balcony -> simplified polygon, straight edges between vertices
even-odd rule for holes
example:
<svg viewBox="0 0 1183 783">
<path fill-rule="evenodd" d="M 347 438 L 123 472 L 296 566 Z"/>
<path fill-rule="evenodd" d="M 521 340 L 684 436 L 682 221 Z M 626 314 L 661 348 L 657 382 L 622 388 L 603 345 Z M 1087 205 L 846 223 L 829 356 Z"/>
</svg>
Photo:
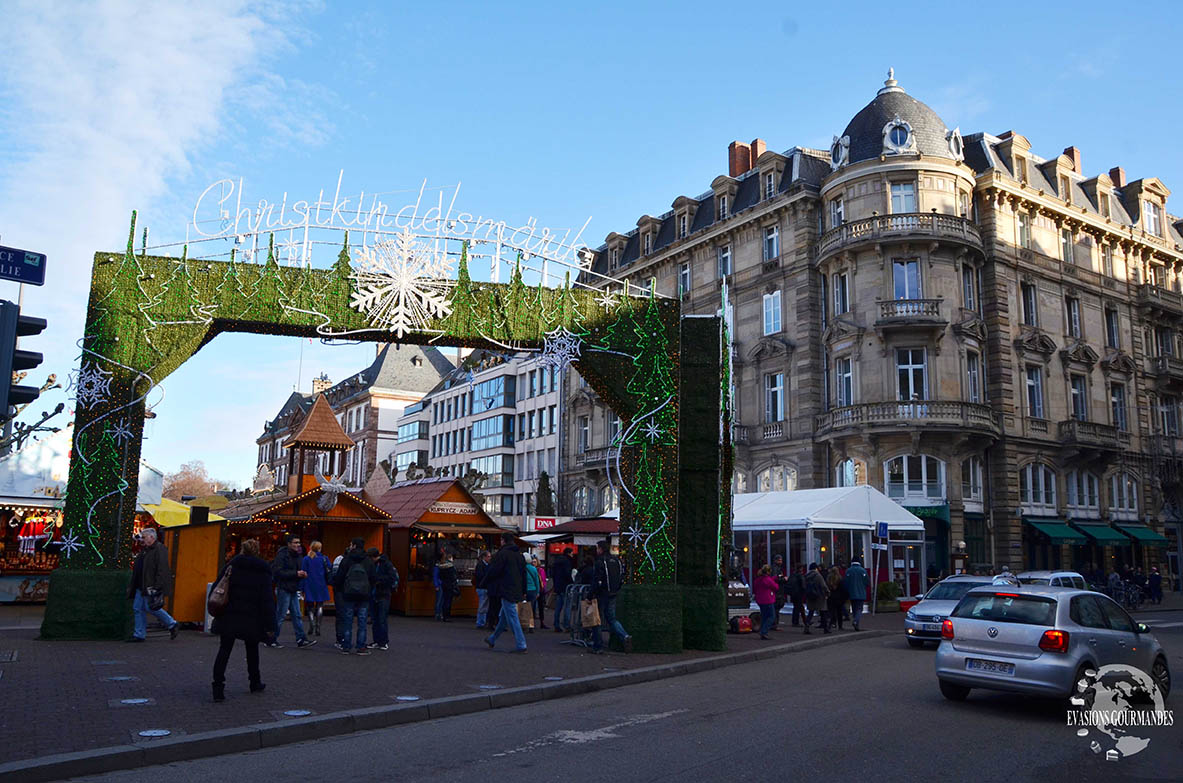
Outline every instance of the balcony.
<svg viewBox="0 0 1183 783">
<path fill-rule="evenodd" d="M 784 422 L 775 422 L 763 425 L 762 434 L 762 441 L 779 440 L 784 438 L 785 432 Z"/>
<path fill-rule="evenodd" d="M 1183 294 L 1156 285 L 1152 283 L 1144 283 L 1138 287 L 1136 301 L 1139 307 L 1148 311 L 1155 311 L 1174 316 L 1183 316 Z"/>
<path fill-rule="evenodd" d="M 949 323 L 941 318 L 940 307 L 942 299 L 896 299 L 879 301 L 879 315 L 874 327 L 882 338 L 883 332 L 907 329 L 913 330 L 920 329 L 942 330 Z"/>
<path fill-rule="evenodd" d="M 1074 419 L 1070 419 L 1058 423 L 1058 437 L 1064 447 L 1076 450 L 1086 449 L 1093 450 L 1116 451 L 1129 447 L 1129 434 L 1121 431 L 1110 425 Z"/>
<path fill-rule="evenodd" d="M 576 464 L 579 466 L 602 467 L 605 465 L 608 455 L 611 449 L 603 448 L 588 449 L 578 453 L 576 457 Z"/>
<path fill-rule="evenodd" d="M 903 213 L 877 216 L 845 223 L 824 233 L 818 243 L 816 260 L 820 261 L 840 250 L 858 245 L 886 240 L 902 240 L 913 239 L 925 241 L 942 239 L 974 246 L 979 249 L 983 246 L 979 229 L 968 219 L 952 215 L 933 213 Z"/>
<path fill-rule="evenodd" d="M 1183 359 L 1170 356 L 1153 357 L 1148 360 L 1149 372 L 1157 377 L 1157 381 L 1160 388 L 1171 387 L 1177 388 L 1183 386 Z"/>
<path fill-rule="evenodd" d="M 749 428 L 746 426 L 736 425 L 732 424 L 732 442 L 736 444 L 749 444 Z"/>
<path fill-rule="evenodd" d="M 967 430 L 974 433 L 997 437 L 1001 432 L 1001 422 L 996 412 L 987 405 L 957 401 L 902 401 L 858 404 L 834 409 L 817 417 L 817 437 L 824 440 L 846 434 L 850 431 L 879 431 L 895 429 L 923 428 L 938 430 Z"/>
</svg>

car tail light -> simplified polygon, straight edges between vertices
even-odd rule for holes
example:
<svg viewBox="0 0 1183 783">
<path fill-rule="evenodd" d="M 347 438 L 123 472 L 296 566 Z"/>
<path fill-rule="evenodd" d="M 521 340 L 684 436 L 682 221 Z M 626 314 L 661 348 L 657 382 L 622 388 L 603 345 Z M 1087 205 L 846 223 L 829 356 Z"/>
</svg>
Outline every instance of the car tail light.
<svg viewBox="0 0 1183 783">
<path fill-rule="evenodd" d="M 951 619 L 946 619 L 942 622 L 941 631 L 941 635 L 942 639 L 949 640 L 955 639 L 954 638 L 953 624 Z"/>
<path fill-rule="evenodd" d="M 1047 630 L 1043 634 L 1039 642 L 1039 648 L 1045 651 L 1063 653 L 1067 652 L 1069 644 L 1069 636 L 1068 632 L 1059 630 Z"/>
</svg>

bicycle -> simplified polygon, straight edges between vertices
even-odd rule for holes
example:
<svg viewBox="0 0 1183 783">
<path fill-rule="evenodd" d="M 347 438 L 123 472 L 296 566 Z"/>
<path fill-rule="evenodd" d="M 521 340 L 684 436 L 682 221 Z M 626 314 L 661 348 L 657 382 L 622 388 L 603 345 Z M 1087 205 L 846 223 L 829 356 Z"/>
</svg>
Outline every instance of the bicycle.
<svg viewBox="0 0 1183 783">
<path fill-rule="evenodd" d="M 1141 589 L 1135 584 L 1130 583 L 1125 585 L 1123 606 L 1129 611 L 1135 611 L 1139 609 L 1143 600 L 1143 594 Z"/>
</svg>

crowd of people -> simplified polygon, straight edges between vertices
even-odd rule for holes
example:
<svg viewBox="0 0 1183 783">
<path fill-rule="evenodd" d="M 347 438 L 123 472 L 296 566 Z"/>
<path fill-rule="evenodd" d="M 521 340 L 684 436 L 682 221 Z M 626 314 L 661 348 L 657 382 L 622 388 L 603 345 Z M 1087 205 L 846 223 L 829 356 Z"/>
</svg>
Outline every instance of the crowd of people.
<svg viewBox="0 0 1183 783">
<path fill-rule="evenodd" d="M 791 626 L 802 627 L 805 634 L 811 634 L 815 616 L 823 633 L 830 634 L 834 626 L 841 631 L 848 619 L 855 631 L 859 631 L 863 604 L 868 599 L 869 575 L 856 559 L 847 567 L 837 564 L 829 567 L 816 563 L 798 567 L 790 573 L 785 567 L 782 555 L 777 555 L 772 564 L 763 565 L 753 583 L 754 599 L 761 611 L 760 638 L 769 639 L 768 632 L 780 630 L 780 613 L 787 602 L 792 604 Z"/>
</svg>

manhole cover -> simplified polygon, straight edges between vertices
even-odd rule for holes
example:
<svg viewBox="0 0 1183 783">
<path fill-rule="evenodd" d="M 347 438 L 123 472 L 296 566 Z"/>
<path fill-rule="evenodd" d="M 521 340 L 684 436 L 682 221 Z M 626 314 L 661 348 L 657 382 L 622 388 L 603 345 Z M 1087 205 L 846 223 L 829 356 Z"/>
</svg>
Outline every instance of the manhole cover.
<svg viewBox="0 0 1183 783">
<path fill-rule="evenodd" d="M 412 702 L 420 700 L 420 697 L 413 695 L 401 695 L 395 697 L 395 700 L 401 702 Z"/>
<path fill-rule="evenodd" d="M 312 714 L 311 710 L 301 709 L 294 709 L 290 710 L 283 711 L 283 715 L 290 717 L 302 717 L 307 716 Z"/>
<path fill-rule="evenodd" d="M 121 675 L 119 676 L 109 676 L 100 678 L 101 681 L 116 682 L 123 682 L 138 681 L 139 678 L 134 676 Z"/>
<path fill-rule="evenodd" d="M 138 736 L 148 738 L 159 738 L 171 735 L 171 731 L 166 729 L 148 729 L 146 730 L 142 730 L 138 732 Z"/>
<path fill-rule="evenodd" d="M 564 679 L 563 677 L 559 676 L 547 676 L 543 678 L 546 681 L 560 681 Z"/>
<path fill-rule="evenodd" d="M 495 684 L 483 684 L 476 686 L 481 690 L 493 690 L 500 689 L 502 686 Z"/>
<path fill-rule="evenodd" d="M 0 662 L 15 662 L 18 658 L 18 650 L 0 650 Z"/>
<path fill-rule="evenodd" d="M 120 703 L 126 705 L 139 705 L 152 703 L 150 698 L 127 698 L 120 700 Z"/>
</svg>

